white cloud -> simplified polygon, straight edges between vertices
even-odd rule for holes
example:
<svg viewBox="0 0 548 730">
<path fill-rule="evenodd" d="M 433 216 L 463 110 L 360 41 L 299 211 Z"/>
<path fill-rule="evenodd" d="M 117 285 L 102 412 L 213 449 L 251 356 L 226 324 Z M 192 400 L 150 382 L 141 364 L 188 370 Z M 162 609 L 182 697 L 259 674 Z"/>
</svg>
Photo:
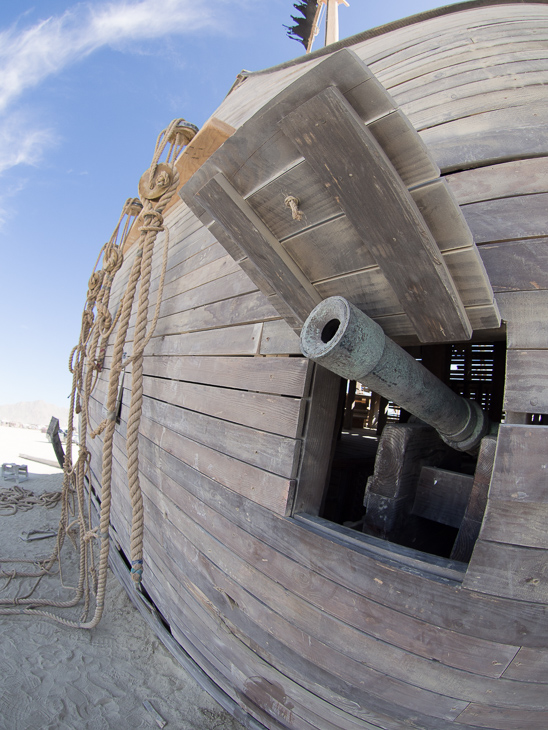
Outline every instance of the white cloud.
<svg viewBox="0 0 548 730">
<path fill-rule="evenodd" d="M 223 29 L 219 10 L 231 4 L 223 0 L 142 0 L 135 2 L 124 0 L 101 4 L 77 4 L 62 14 L 22 28 L 16 25 L 0 31 L 0 173 L 19 164 L 36 164 L 43 152 L 52 142 L 52 133 L 37 126 L 20 126 L 19 115 L 12 110 L 15 102 L 27 91 L 37 86 L 47 78 L 104 46 L 115 46 L 137 40 L 154 39 L 171 34 L 184 35 L 203 30 L 217 31 Z"/>
<path fill-rule="evenodd" d="M 78 5 L 57 17 L 52 17 L 20 31 L 16 26 L 0 32 L 0 111 L 4 109 L 22 93 L 63 68 L 105 45 L 116 45 L 124 41 L 156 38 L 170 34 L 187 34 L 206 29 L 218 30 L 220 26 L 218 9 L 225 3 L 193 0 L 141 0 L 141 2 L 115 2 L 98 6 Z"/>
</svg>

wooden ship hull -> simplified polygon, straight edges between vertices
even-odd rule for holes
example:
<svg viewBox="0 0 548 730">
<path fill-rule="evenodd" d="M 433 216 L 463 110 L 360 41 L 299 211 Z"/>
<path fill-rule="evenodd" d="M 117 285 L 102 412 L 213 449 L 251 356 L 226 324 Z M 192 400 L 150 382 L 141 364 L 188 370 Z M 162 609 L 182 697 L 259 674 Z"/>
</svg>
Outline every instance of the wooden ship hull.
<svg viewBox="0 0 548 730">
<path fill-rule="evenodd" d="M 169 233 L 169 257 L 159 321 L 145 351 L 138 468 L 145 509 L 142 591 L 131 593 L 169 648 L 248 728 L 430 730 L 477 728 L 537 730 L 548 726 L 548 484 L 547 480 L 548 406 L 548 226 L 548 4 L 473 2 L 442 9 L 361 34 L 266 72 L 243 74 L 180 159 L 181 190 L 164 216 Z M 378 323 L 386 334 L 457 391 L 482 403 L 495 425 L 482 440 L 478 455 L 458 455 L 420 422 L 389 421 L 380 434 L 386 402 L 300 355 L 299 332 L 313 308 L 331 295 L 345 298 Z M 132 370 L 128 368 L 113 449 L 111 534 L 116 572 L 127 582 L 131 513 L 127 488 L 125 435 Z M 103 418 L 112 348 L 110 344 L 91 402 L 92 427 Z M 136 252 L 130 245 L 112 286 L 111 305 L 119 304 Z M 91 441 L 91 487 L 101 499 L 102 436 Z M 154 257 L 151 291 L 158 287 L 161 250 Z"/>
</svg>

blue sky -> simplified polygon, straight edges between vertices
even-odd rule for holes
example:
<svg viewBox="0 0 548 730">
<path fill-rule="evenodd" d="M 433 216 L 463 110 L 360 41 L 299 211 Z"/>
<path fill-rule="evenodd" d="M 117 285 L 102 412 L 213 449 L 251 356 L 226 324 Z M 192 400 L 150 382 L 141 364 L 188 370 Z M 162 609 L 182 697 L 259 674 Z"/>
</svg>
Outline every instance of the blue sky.
<svg viewBox="0 0 548 730">
<path fill-rule="evenodd" d="M 242 69 L 259 70 L 301 55 L 302 45 L 286 37 L 284 26 L 295 12 L 292 0 L 119 0 L 76 3 L 63 0 L 2 0 L 0 7 L 0 247 L 2 258 L 0 296 L 0 404 L 39 400 L 66 406 L 71 383 L 66 360 L 78 337 L 88 279 L 100 248 L 110 237 L 126 198 L 136 196 L 139 177 L 149 165 L 158 133 L 175 117 L 183 117 L 200 126 L 213 113 Z M 339 7 L 340 38 L 440 5 L 426 0 L 385 0 L 380 4 L 363 0 L 350 0 L 350 7 Z M 322 45 L 321 32 L 313 49 Z"/>
</svg>

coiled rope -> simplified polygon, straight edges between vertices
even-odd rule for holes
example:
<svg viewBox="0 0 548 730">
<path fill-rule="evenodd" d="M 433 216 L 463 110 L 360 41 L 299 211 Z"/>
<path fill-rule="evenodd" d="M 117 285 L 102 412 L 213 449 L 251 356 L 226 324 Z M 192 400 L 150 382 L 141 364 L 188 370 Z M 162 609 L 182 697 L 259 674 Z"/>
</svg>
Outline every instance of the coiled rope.
<svg viewBox="0 0 548 730">
<path fill-rule="evenodd" d="M 50 558 L 40 562 L 34 571 L 12 571 L 8 577 L 37 577 L 35 585 L 24 598 L 0 599 L 0 614 L 26 613 L 46 616 L 64 625 L 92 630 L 99 623 L 104 611 L 108 567 L 113 451 L 120 377 L 125 368 L 132 364 L 131 397 L 126 436 L 128 486 L 132 508 L 130 548 L 133 580 L 138 587 L 142 578 L 144 510 L 139 478 L 139 458 L 138 439 L 143 397 L 143 353 L 154 332 L 159 317 L 168 258 L 169 236 L 164 224 L 163 213 L 177 190 L 179 179 L 176 163 L 183 149 L 194 136 L 198 129 L 183 119 L 175 119 L 158 137 L 151 165 L 139 182 L 140 199 L 127 200 L 110 241 L 101 249 L 89 281 L 79 341 L 69 356 L 69 369 L 73 376 L 61 501 L 62 507 L 56 546 Z M 75 525 L 78 531 L 80 556 L 78 585 L 71 601 L 58 601 L 31 597 L 40 581 L 58 564 L 65 536 L 71 537 Z M 125 291 L 116 315 L 112 317 L 109 306 L 112 282 L 123 261 L 124 245 L 136 215 L 142 222 L 138 246 Z M 103 365 L 109 339 L 115 332 L 115 337 L 107 390 L 106 417 L 95 429 L 91 429 L 89 402 Z M 99 527 L 92 527 L 93 512 L 90 467 L 91 454 L 87 448 L 87 437 L 94 438 L 101 434 L 103 439 Z M 149 298 L 153 253 L 159 232 L 165 232 L 161 271 L 154 315 L 148 325 Z M 79 621 L 69 620 L 47 609 L 75 607 L 83 598 L 83 610 Z M 137 310 L 131 357 L 124 358 L 130 319 L 137 295 Z M 72 451 L 74 417 L 80 415 L 80 438 L 78 456 L 73 462 Z M 97 567 L 94 548 L 99 542 L 99 554 Z M 89 617 L 93 595 L 95 606 L 93 614 Z M 167 150 L 166 162 L 159 161 Z M 1 558 L 0 563 L 17 562 Z M 97 269 L 102 257 L 102 269 Z"/>
</svg>

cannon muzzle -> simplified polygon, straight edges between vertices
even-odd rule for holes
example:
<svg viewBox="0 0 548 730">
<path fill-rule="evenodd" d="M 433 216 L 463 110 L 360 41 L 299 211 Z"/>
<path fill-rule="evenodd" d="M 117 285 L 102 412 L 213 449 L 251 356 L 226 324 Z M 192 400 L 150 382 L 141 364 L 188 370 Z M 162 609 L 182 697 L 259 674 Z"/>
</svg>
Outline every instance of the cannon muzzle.
<svg viewBox="0 0 548 730">
<path fill-rule="evenodd" d="M 335 296 L 322 301 L 308 316 L 301 333 L 301 349 L 304 355 L 346 379 L 359 381 L 375 392 L 394 402 L 429 425 L 433 426 L 448 445 L 461 451 L 474 452 L 489 429 L 489 419 L 479 405 L 456 394 L 410 355 L 385 335 L 380 326 L 343 297 Z"/>
</svg>

